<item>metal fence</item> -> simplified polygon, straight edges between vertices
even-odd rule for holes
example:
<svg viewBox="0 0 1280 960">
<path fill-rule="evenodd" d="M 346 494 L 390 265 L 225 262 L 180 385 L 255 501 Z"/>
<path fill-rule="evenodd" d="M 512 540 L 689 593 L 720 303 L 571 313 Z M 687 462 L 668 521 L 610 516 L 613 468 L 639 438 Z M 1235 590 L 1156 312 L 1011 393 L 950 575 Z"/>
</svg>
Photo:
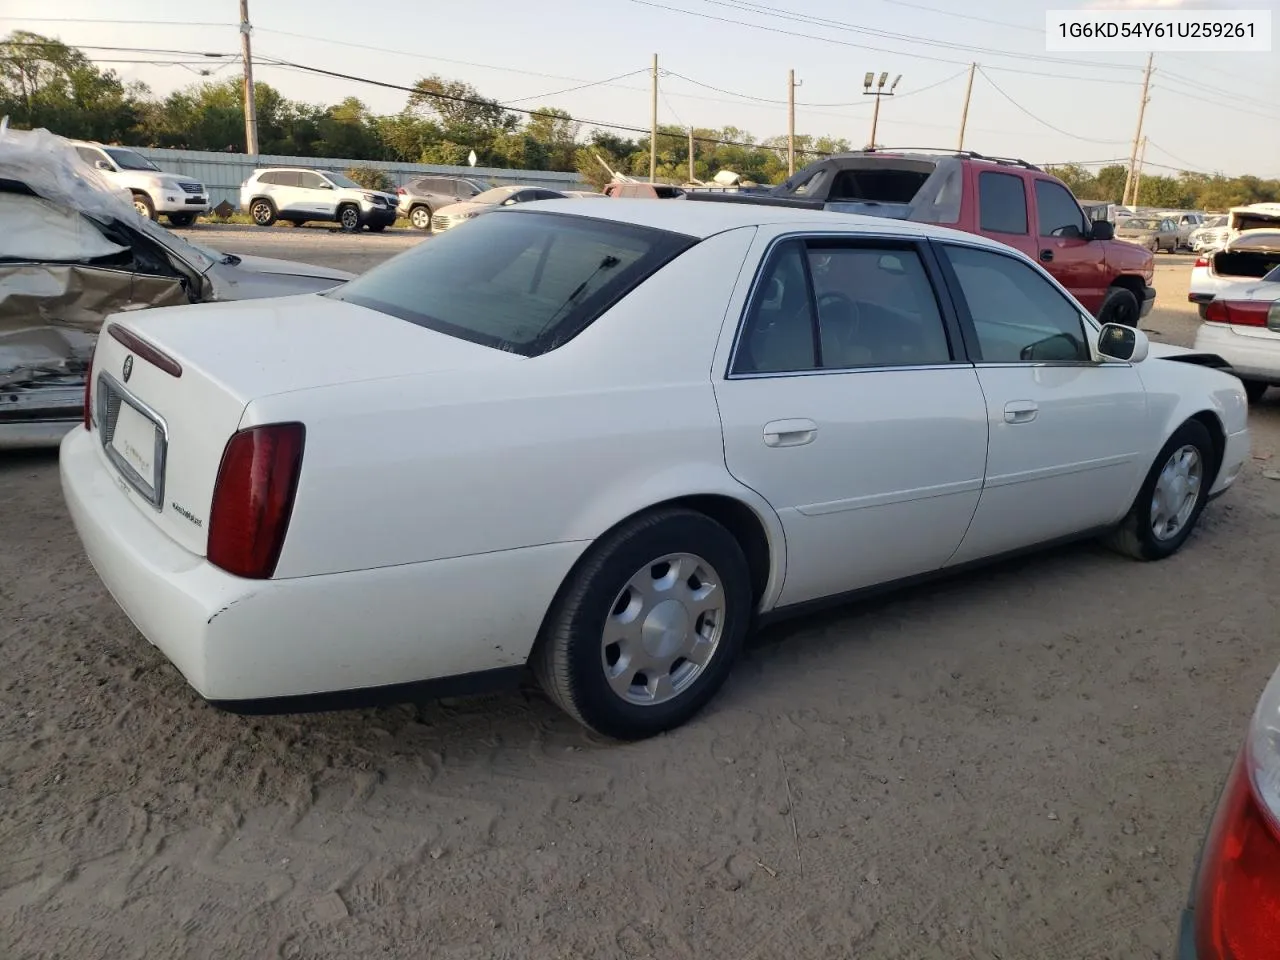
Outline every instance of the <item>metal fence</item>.
<svg viewBox="0 0 1280 960">
<path fill-rule="evenodd" d="M 553 189 L 590 189 L 577 172 L 535 171 L 479 167 L 417 164 L 332 158 L 297 157 L 266 155 L 254 156 L 245 154 L 148 148 L 131 148 L 167 172 L 177 173 L 200 180 L 209 190 L 212 204 L 216 205 L 225 200 L 234 205 L 238 205 L 240 185 L 259 167 L 294 167 L 341 172 L 353 167 L 370 167 L 385 171 L 397 186 L 419 176 L 435 174 L 475 177 L 499 185 L 521 183 Z"/>
</svg>

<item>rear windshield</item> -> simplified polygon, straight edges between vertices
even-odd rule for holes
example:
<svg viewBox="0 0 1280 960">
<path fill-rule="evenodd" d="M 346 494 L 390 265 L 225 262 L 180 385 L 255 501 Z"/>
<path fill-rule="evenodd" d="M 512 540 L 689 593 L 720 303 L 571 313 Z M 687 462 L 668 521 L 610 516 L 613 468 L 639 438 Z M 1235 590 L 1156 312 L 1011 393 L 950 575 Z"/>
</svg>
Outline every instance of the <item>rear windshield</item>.
<svg viewBox="0 0 1280 960">
<path fill-rule="evenodd" d="M 573 215 L 502 210 L 462 225 L 418 245 L 324 295 L 354 303 L 474 343 L 530 356 L 547 352 L 575 336 L 636 285 L 697 242 L 690 236 L 628 224 Z"/>
</svg>

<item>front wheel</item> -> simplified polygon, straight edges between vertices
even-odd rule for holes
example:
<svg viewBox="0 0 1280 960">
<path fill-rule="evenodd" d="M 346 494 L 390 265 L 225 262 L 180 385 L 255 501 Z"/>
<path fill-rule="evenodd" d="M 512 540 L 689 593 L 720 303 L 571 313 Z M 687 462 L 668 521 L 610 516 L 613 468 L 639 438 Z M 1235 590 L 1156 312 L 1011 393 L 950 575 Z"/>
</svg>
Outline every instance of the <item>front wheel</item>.
<svg viewBox="0 0 1280 960">
<path fill-rule="evenodd" d="M 409 218 L 412 226 L 416 229 L 425 231 L 430 229 L 431 223 L 431 211 L 429 207 L 423 206 L 416 206 L 411 210 Z"/>
<path fill-rule="evenodd" d="M 355 232 L 359 230 L 360 226 L 360 216 L 358 208 L 353 205 L 344 205 L 338 209 L 338 221 L 341 228 L 344 232 Z"/>
<path fill-rule="evenodd" d="M 269 227 L 277 220 L 277 212 L 273 204 L 269 199 L 262 198 L 256 200 L 251 204 L 250 211 L 251 218 L 256 226 Z"/>
<path fill-rule="evenodd" d="M 155 221 L 157 217 L 154 205 L 149 196 L 144 193 L 133 193 L 133 204 L 138 213 L 142 216 L 150 220 Z"/>
<path fill-rule="evenodd" d="M 1208 429 L 1198 421 L 1189 420 L 1177 430 L 1158 454 L 1129 512 L 1119 526 L 1106 540 L 1113 550 L 1137 560 L 1148 561 L 1163 559 L 1175 553 L 1187 540 L 1202 511 L 1217 468 L 1216 458 Z"/>
<path fill-rule="evenodd" d="M 191 226 L 196 221 L 196 214 L 192 213 L 177 213 L 168 215 L 168 219 L 172 227 L 183 228 Z"/>
<path fill-rule="evenodd" d="M 751 579 L 743 551 L 732 534 L 720 524 L 701 513 L 685 509 L 666 509 L 629 521 L 595 545 L 566 581 L 550 612 L 531 663 L 542 687 L 561 708 L 586 726 L 606 736 L 626 740 L 642 739 L 679 726 L 691 718 L 711 699 L 728 676 L 750 623 L 752 600 Z"/>
<path fill-rule="evenodd" d="M 1137 297 L 1132 291 L 1122 287 L 1112 287 L 1108 292 L 1098 312 L 1097 318 L 1101 324 L 1114 323 L 1132 327 L 1138 327 L 1140 309 Z"/>
</svg>

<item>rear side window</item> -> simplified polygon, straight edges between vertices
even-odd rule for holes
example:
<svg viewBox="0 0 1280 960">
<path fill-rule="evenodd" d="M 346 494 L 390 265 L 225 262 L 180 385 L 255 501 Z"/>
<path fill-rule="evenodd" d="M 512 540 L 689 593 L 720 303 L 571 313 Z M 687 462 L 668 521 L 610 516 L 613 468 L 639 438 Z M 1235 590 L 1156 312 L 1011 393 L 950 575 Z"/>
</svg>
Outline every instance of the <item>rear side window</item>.
<svg viewBox="0 0 1280 960">
<path fill-rule="evenodd" d="M 1015 175 L 993 172 L 982 172 L 979 176 L 979 197 L 980 229 L 986 232 L 1017 234 L 1026 234 L 1028 230 L 1027 203 L 1023 178 Z"/>
<path fill-rule="evenodd" d="M 1080 239 L 1086 236 L 1083 214 L 1070 193 L 1062 186 L 1051 181 L 1036 179 L 1035 184 L 1040 236 L 1072 239 Z"/>
<path fill-rule="evenodd" d="M 952 359 L 946 331 L 933 288 L 917 251 L 909 244 L 866 244 L 814 239 L 808 242 L 788 241 L 777 249 L 761 276 L 738 343 L 733 371 L 740 374 L 794 372 L 814 369 L 839 370 L 947 363 Z"/>
<path fill-rule="evenodd" d="M 324 295 L 357 304 L 468 341 L 529 356 L 547 352 L 576 335 L 635 286 L 697 242 L 690 236 L 628 224 L 577 216 L 500 211 L 414 247 Z"/>
<path fill-rule="evenodd" d="M 1028 264 L 997 252 L 945 244 L 940 246 L 953 270 L 976 334 L 982 361 L 998 363 L 1019 362 L 1088 362 L 1090 355 L 1081 317 L 1076 308 L 1054 285 Z"/>
</svg>

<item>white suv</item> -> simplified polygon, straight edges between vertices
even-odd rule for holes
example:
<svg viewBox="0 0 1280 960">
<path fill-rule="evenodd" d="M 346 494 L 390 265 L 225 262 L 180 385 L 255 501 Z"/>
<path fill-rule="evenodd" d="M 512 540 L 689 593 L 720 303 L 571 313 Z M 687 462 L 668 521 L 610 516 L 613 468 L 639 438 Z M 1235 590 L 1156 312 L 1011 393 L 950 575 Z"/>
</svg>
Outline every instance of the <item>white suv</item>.
<svg viewBox="0 0 1280 960">
<path fill-rule="evenodd" d="M 196 217 L 209 211 L 211 206 L 205 185 L 189 177 L 163 172 L 152 162 L 133 150 L 83 141 L 69 141 L 83 161 L 104 173 L 130 191 L 137 212 L 154 221 L 158 215 L 165 215 L 173 226 L 184 227 L 193 223 Z"/>
<path fill-rule="evenodd" d="M 310 221 L 336 221 L 344 231 L 354 232 L 365 226 L 376 232 L 393 223 L 397 215 L 397 196 L 367 189 L 341 174 L 302 168 L 271 168 L 258 170 L 241 186 L 240 208 L 250 214 L 255 224 L 266 227 L 280 219 L 298 225 Z"/>
</svg>

